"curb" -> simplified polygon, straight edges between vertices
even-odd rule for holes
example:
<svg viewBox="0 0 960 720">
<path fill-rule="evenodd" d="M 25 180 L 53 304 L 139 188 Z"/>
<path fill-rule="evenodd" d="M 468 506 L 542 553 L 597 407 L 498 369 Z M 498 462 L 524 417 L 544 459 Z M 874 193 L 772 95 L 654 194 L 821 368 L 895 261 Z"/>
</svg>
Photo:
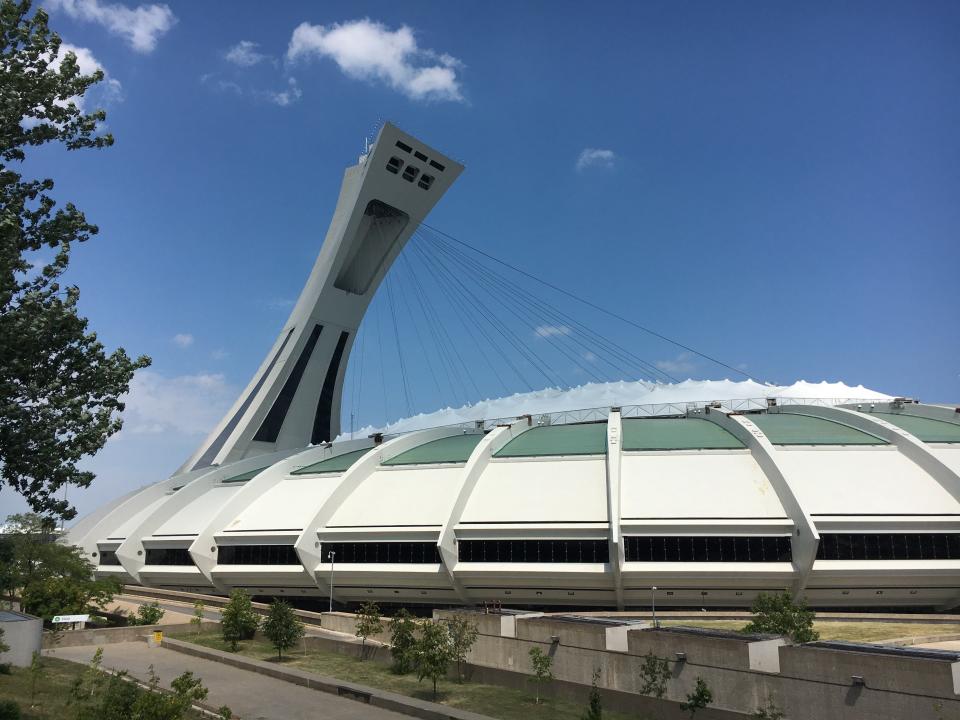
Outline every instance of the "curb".
<svg viewBox="0 0 960 720">
<path fill-rule="evenodd" d="M 312 689 L 336 695 L 425 720 L 495 720 L 487 716 L 426 701 L 293 668 L 284 668 L 274 664 L 249 658 L 172 639 L 164 638 L 161 647 L 220 663 Z"/>
</svg>

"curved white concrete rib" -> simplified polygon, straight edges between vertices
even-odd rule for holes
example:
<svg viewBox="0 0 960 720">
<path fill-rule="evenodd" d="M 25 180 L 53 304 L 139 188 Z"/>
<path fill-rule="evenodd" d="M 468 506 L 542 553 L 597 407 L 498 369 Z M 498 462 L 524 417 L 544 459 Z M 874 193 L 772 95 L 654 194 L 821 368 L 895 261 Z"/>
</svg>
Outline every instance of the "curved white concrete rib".
<svg viewBox="0 0 960 720">
<path fill-rule="evenodd" d="M 907 431 L 874 415 L 843 408 L 802 405 L 790 405 L 789 412 L 809 415 L 841 423 L 877 436 L 888 442 L 931 477 L 956 500 L 960 503 L 960 477 L 932 452 L 929 446 Z M 910 407 L 924 407 L 915 405 Z"/>
<path fill-rule="evenodd" d="M 622 571 L 625 560 L 625 555 L 621 538 L 621 469 L 622 447 L 622 420 L 619 410 L 611 410 L 608 416 L 607 427 L 607 442 L 606 483 L 609 529 L 609 563 L 611 567 L 618 610 L 623 611 L 625 606 Z"/>
<path fill-rule="evenodd" d="M 791 592 L 796 597 L 802 594 L 806 586 L 815 561 L 820 539 L 812 519 L 801 503 L 784 470 L 777 462 L 777 450 L 760 428 L 745 416 L 733 414 L 719 408 L 710 408 L 702 417 L 719 425 L 745 444 L 775 491 L 782 506 L 794 524 L 795 528 L 792 543 L 793 564 L 796 575 Z"/>
<path fill-rule="evenodd" d="M 437 544 L 442 562 L 457 595 L 461 602 L 469 603 L 467 594 L 456 576 L 455 569 L 458 557 L 456 543 L 455 528 L 479 479 L 489 463 L 491 456 L 513 439 L 530 428 L 531 424 L 530 418 L 521 418 L 507 426 L 499 426 L 487 434 L 474 449 L 461 474 L 460 488 L 446 521 L 441 529 Z"/>
<path fill-rule="evenodd" d="M 463 434 L 462 428 L 445 427 L 414 432 L 394 438 L 374 448 L 358 460 L 342 475 L 338 484 L 297 539 L 294 548 L 301 562 L 322 592 L 329 596 L 330 592 L 329 582 L 322 578 L 318 570 L 324 563 L 319 535 L 339 508 L 356 488 L 375 472 L 380 464 L 408 450 L 431 441 Z"/>
<path fill-rule="evenodd" d="M 123 567 L 137 582 L 141 582 L 140 573 L 146 564 L 144 540 L 150 537 L 155 531 L 207 491 L 219 480 L 250 471 L 269 463 L 278 461 L 291 454 L 290 449 L 274 454 L 251 457 L 222 467 L 206 468 L 190 481 L 171 494 L 132 531 L 116 551 L 118 559 Z M 196 572 L 198 583 L 202 584 L 203 574 Z"/>
<path fill-rule="evenodd" d="M 226 593 L 230 590 L 213 576 L 213 569 L 217 566 L 216 546 L 216 535 L 220 532 L 238 515 L 257 501 L 295 470 L 339 455 L 372 446 L 369 439 L 338 443 L 334 446 L 325 445 L 308 448 L 287 457 L 271 465 L 245 483 L 234 496 L 214 513 L 206 526 L 199 533 L 189 549 L 192 558 L 206 579 L 221 592 Z"/>
<path fill-rule="evenodd" d="M 174 476 L 131 492 L 124 496 L 117 503 L 112 503 L 109 510 L 92 523 L 88 523 L 86 517 L 67 533 L 66 540 L 69 544 L 79 546 L 86 557 L 97 565 L 99 556 L 98 543 L 110 539 L 122 541 L 127 538 L 113 537 L 113 532 L 131 518 L 144 510 L 175 488 L 185 485 L 209 470 L 209 468 L 201 471 L 195 471 Z"/>
</svg>

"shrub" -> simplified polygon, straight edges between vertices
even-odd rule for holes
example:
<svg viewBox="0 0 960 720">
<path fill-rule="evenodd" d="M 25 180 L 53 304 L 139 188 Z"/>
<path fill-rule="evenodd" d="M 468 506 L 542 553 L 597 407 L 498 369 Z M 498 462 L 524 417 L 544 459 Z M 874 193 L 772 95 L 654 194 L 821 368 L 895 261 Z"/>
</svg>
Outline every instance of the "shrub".
<svg viewBox="0 0 960 720">
<path fill-rule="evenodd" d="M 142 604 L 137 608 L 136 618 L 131 618 L 132 624 L 140 626 L 147 625 L 153 625 L 158 624 L 165 614 L 165 610 L 160 607 L 157 601 L 146 604 Z"/>
<path fill-rule="evenodd" d="M 305 634 L 304 624 L 298 619 L 290 605 L 283 600 L 275 599 L 271 604 L 270 611 L 262 627 L 263 632 L 278 651 L 278 659 L 282 659 L 282 651 L 293 647 Z"/>
<path fill-rule="evenodd" d="M 790 595 L 785 592 L 778 594 L 759 593 L 751 609 L 755 619 L 744 628 L 744 632 L 777 634 L 788 637 L 795 643 L 811 642 L 819 638 L 819 633 L 813 629 L 814 611 L 810 610 L 805 601 L 794 603 Z"/>
<path fill-rule="evenodd" d="M 452 659 L 457 663 L 457 676 L 458 682 L 462 682 L 462 664 L 466 662 L 466 656 L 477 640 L 479 633 L 478 627 L 475 623 L 471 623 L 466 617 L 457 615 L 448 624 L 448 630 L 450 638 Z"/>
<path fill-rule="evenodd" d="M 221 614 L 221 629 L 223 640 L 230 645 L 232 651 L 237 651 L 240 641 L 253 638 L 259 626 L 259 618 L 252 606 L 251 598 L 243 589 L 237 589 L 231 592 L 230 599 Z"/>
<path fill-rule="evenodd" d="M 405 608 L 401 608 L 391 620 L 389 624 L 389 629 L 391 636 L 391 655 L 393 659 L 392 669 L 395 674 L 407 674 L 413 667 L 413 655 L 416 642 L 416 629 L 417 625 L 411 614 Z"/>
<path fill-rule="evenodd" d="M 199 635 L 202 623 L 205 618 L 204 614 L 205 610 L 205 606 L 203 602 L 198 600 L 194 604 L 194 610 L 193 615 L 190 620 L 190 623 L 195 626 L 197 634 Z"/>
<path fill-rule="evenodd" d="M 19 706 L 15 701 L 9 700 L 0 700 L 0 720 L 21 720 L 22 714 Z"/>
</svg>

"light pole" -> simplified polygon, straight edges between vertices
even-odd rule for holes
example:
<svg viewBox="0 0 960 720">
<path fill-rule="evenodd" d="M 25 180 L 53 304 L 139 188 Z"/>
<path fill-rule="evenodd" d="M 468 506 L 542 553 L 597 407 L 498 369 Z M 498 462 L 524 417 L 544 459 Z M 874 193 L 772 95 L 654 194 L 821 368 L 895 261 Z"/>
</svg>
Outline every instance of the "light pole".
<svg viewBox="0 0 960 720">
<path fill-rule="evenodd" d="M 331 551 L 327 554 L 331 564 L 330 571 L 329 607 L 329 611 L 333 613 L 333 603 L 334 581 L 334 571 L 335 551 Z"/>
<path fill-rule="evenodd" d="M 657 586 L 651 586 L 652 606 L 652 616 L 654 628 L 658 628 L 658 622 L 656 616 L 655 598 L 655 594 L 657 590 Z"/>
</svg>

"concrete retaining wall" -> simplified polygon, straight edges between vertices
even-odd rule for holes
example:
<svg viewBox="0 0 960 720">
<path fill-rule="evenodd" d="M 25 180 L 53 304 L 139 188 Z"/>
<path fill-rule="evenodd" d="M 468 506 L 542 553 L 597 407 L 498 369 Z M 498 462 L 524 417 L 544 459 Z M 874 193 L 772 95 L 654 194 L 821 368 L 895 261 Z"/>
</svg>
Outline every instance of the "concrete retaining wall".
<svg viewBox="0 0 960 720">
<path fill-rule="evenodd" d="M 43 649 L 50 649 L 54 650 L 59 647 L 92 646 L 102 646 L 116 643 L 141 641 L 156 631 L 161 631 L 165 633 L 194 633 L 197 627 L 189 623 L 176 624 L 135 626 L 129 626 L 113 628 L 90 628 L 82 630 L 66 631 L 57 634 L 50 632 L 43 633 Z M 208 621 L 204 621 L 201 625 L 201 631 L 219 627 L 219 623 Z"/>
</svg>

